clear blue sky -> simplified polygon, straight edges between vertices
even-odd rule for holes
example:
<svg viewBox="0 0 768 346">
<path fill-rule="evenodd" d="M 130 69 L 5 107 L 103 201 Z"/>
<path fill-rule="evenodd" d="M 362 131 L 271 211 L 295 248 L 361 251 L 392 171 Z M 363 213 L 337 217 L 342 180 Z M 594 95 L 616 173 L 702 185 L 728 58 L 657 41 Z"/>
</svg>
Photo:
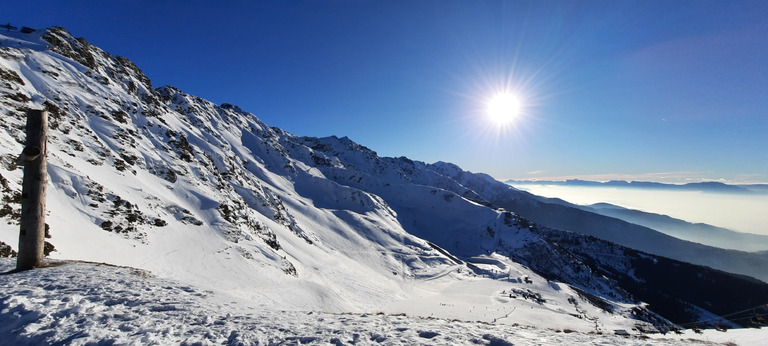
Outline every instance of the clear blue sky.
<svg viewBox="0 0 768 346">
<path fill-rule="evenodd" d="M 301 136 L 347 136 L 385 156 L 404 156 L 428 162 L 450 161 L 472 171 L 489 173 L 497 178 L 593 177 L 672 181 L 699 179 L 768 182 L 768 1 L 758 1 L 400 1 L 27 1 L 0 3 L 0 22 L 37 28 L 59 25 L 112 53 L 130 58 L 159 86 L 167 84 L 217 103 L 230 102 L 258 115 L 263 121 Z M 515 91 L 524 102 L 522 115 L 502 129 L 489 122 L 484 112 L 488 99 L 504 86 Z"/>
</svg>

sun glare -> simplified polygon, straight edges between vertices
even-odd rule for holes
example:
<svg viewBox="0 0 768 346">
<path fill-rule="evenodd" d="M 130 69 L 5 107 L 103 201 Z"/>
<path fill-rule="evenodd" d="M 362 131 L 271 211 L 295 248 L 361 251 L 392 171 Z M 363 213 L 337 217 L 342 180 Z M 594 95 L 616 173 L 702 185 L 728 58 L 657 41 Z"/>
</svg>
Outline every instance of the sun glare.
<svg viewBox="0 0 768 346">
<path fill-rule="evenodd" d="M 521 103 L 519 99 L 516 95 L 508 93 L 500 93 L 495 96 L 488 102 L 487 109 L 487 114 L 493 122 L 500 125 L 508 123 L 514 120 L 520 114 Z"/>
</svg>

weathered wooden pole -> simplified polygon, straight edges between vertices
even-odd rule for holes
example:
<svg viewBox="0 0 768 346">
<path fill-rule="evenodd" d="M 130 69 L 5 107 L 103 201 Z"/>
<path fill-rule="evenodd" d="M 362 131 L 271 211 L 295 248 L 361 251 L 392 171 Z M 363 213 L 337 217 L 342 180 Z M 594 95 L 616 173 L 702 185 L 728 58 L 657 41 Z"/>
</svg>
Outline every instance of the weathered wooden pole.
<svg viewBox="0 0 768 346">
<path fill-rule="evenodd" d="M 45 210 L 47 174 L 47 164 L 46 160 L 47 148 L 47 112 L 42 110 L 28 110 L 27 114 L 26 135 L 26 145 L 18 159 L 18 164 L 24 166 L 24 173 L 22 185 L 21 212 L 19 244 L 16 271 L 26 270 L 42 266 L 43 262 L 45 223 Z"/>
</svg>

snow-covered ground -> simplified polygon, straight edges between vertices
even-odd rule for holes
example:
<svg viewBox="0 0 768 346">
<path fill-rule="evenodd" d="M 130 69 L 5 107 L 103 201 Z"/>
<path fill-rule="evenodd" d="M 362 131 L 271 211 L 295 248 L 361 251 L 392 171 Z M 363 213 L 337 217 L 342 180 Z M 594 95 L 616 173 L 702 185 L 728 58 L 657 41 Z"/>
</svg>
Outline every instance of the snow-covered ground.
<svg viewBox="0 0 768 346">
<path fill-rule="evenodd" d="M 54 262 L 54 266 L 20 273 L 0 275 L 0 345 L 73 344 L 131 344 L 140 345 L 163 344 L 217 344 L 240 345 L 273 344 L 327 344 L 450 345 L 469 344 L 502 345 L 539 345 L 562 344 L 595 345 L 663 345 L 717 343 L 727 342 L 742 345 L 759 345 L 767 339 L 764 330 L 746 329 L 725 332 L 705 331 L 701 335 L 690 332 L 679 335 L 623 336 L 577 332 L 564 329 L 541 329 L 528 326 L 461 321 L 441 318 L 426 318 L 379 312 L 333 314 L 309 311 L 281 311 L 263 307 L 260 303 L 158 277 L 146 271 L 131 268 L 80 262 Z M 0 258 L 0 271 L 5 272 L 14 268 L 15 260 Z"/>
<path fill-rule="evenodd" d="M 634 314 L 646 306 L 536 232 L 510 212 L 492 207 L 475 191 L 487 184 L 484 196 L 502 191 L 491 177 L 471 174 L 445 163 L 429 165 L 404 158 L 383 158 L 346 138 L 302 138 L 266 125 L 253 115 L 228 104 L 218 105 L 170 87 L 153 88 L 147 77 L 127 59 L 114 57 L 58 28 L 47 31 L 48 43 L 41 39 L 42 34 L 0 33 L 0 125 L 0 171 L 4 215 L 0 224 L 0 242 L 17 245 L 21 172 L 14 162 L 22 146 L 25 107 L 49 108 L 47 223 L 56 249 L 49 259 L 63 264 L 27 272 L 0 276 L 0 344 L 197 344 L 346 343 L 427 344 L 646 344 L 635 329 L 654 329 Z M 568 283 L 543 278 L 510 254 L 544 265 Z M 752 332 L 727 333 L 749 344 Z M 13 260 L 1 259 L 0 273 L 14 267 Z M 668 335 L 657 343 L 679 343 L 681 337 Z M 616 329 L 634 334 L 627 338 L 612 335 Z M 603 296 L 602 304 L 593 305 L 587 297 Z M 110 263 L 96 265 L 72 260 Z M 710 334 L 694 335 L 704 341 Z"/>
</svg>

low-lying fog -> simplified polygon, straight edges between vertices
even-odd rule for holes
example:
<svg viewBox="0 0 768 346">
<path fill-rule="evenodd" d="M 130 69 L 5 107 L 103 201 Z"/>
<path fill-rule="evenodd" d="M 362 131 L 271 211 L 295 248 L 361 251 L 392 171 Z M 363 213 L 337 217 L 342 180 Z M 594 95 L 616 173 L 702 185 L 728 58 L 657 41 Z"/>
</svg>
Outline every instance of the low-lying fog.
<svg viewBox="0 0 768 346">
<path fill-rule="evenodd" d="M 575 204 L 587 205 L 602 202 L 618 205 L 627 208 L 665 215 L 695 223 L 700 222 L 741 232 L 768 235 L 768 194 L 732 194 L 710 193 L 694 191 L 676 191 L 652 189 L 605 187 L 560 186 L 554 185 L 526 185 L 515 185 L 516 188 L 544 197 L 556 197 Z"/>
</svg>

